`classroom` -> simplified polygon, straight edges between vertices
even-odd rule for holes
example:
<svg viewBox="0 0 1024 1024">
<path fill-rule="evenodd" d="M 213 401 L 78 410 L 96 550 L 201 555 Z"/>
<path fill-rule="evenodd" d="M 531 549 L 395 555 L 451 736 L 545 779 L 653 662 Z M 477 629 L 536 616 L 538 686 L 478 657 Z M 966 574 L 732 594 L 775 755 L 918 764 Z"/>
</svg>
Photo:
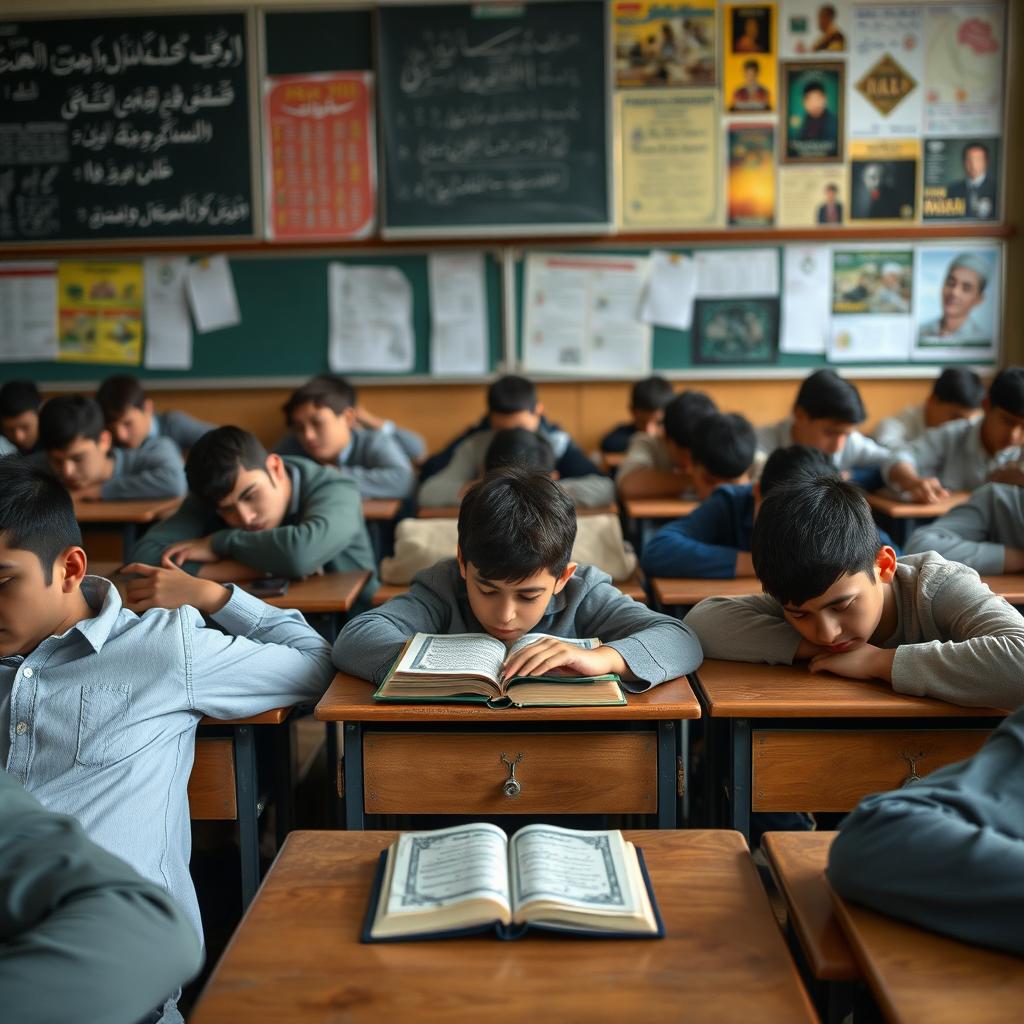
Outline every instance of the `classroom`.
<svg viewBox="0 0 1024 1024">
<path fill-rule="evenodd" d="M 1012 1022 L 1024 1001 L 1024 210 L 1015 182 L 1024 172 L 1024 5 L 1008 0 L 525 0 L 6 0 L 0 13 L 0 832 L 0 1016 L 25 1024 L 393 1021 L 649 1021 Z"/>
</svg>

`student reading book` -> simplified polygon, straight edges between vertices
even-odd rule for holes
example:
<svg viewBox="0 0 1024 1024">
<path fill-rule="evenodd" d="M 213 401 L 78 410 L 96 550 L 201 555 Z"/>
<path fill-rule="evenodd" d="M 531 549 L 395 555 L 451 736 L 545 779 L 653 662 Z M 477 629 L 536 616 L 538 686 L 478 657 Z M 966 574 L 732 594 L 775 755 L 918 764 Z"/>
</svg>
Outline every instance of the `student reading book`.
<svg viewBox="0 0 1024 1024">
<path fill-rule="evenodd" d="M 505 660 L 533 644 L 547 639 L 544 634 L 529 633 L 509 646 L 486 634 L 441 635 L 418 633 L 406 645 L 398 662 L 374 694 L 376 700 L 398 702 L 451 700 L 469 702 L 484 702 L 493 707 L 625 705 L 626 701 L 615 675 L 583 677 L 559 674 L 548 676 L 507 676 L 502 669 Z M 565 640 L 587 650 L 600 646 L 596 638 Z"/>
<path fill-rule="evenodd" d="M 542 824 L 526 826 L 508 841 L 499 827 L 482 822 L 425 832 L 404 833 L 382 854 L 363 932 L 363 942 L 450 937 L 494 929 L 501 939 L 519 939 L 530 927 L 600 937 L 659 938 L 665 935 L 640 852 L 617 831 L 579 831 Z"/>
</svg>

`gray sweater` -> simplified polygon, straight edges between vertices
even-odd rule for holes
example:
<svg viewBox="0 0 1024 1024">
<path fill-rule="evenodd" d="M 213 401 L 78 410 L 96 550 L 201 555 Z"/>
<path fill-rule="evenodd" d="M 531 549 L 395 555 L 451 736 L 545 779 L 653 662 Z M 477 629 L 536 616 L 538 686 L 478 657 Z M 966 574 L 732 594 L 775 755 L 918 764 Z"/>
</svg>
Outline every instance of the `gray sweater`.
<svg viewBox="0 0 1024 1024">
<path fill-rule="evenodd" d="M 101 488 L 101 498 L 105 500 L 132 500 L 152 498 L 176 497 L 185 493 L 187 486 L 182 460 L 178 447 L 168 438 L 152 438 L 136 449 L 111 448 L 111 453 L 114 463 L 113 475 Z"/>
<path fill-rule="evenodd" d="M 898 692 L 941 699 L 952 703 L 1013 709 L 1024 703 L 1024 618 L 1004 600 L 995 596 L 972 569 L 931 552 L 900 558 L 893 584 L 898 612 L 897 628 L 881 647 L 898 649 L 892 667 L 892 687 Z M 784 618 L 781 605 L 767 595 L 736 598 L 710 598 L 695 606 L 684 619 L 699 638 L 706 657 L 747 662 L 792 665 L 801 637 Z"/>
<path fill-rule="evenodd" d="M 855 430 L 848 435 L 842 449 L 830 457 L 837 471 L 843 471 L 880 466 L 890 455 L 889 450 L 870 438 Z M 756 433 L 758 450 L 767 457 L 776 449 L 794 444 L 793 433 L 793 417 L 788 417 L 778 422 L 757 428 Z"/>
<path fill-rule="evenodd" d="M 694 671 L 702 661 L 700 647 L 692 632 L 675 618 L 653 612 L 620 592 L 607 574 L 591 566 L 580 566 L 560 593 L 556 594 L 532 631 L 567 638 L 596 637 L 619 652 L 639 682 L 622 684 L 635 693 Z M 334 664 L 342 671 L 380 684 L 406 641 L 417 632 L 447 634 L 486 632 L 472 612 L 456 560 L 447 558 L 416 575 L 409 591 L 348 622 L 334 644 Z"/>
<path fill-rule="evenodd" d="M 1006 720 L 973 758 L 940 769 L 908 787 L 893 792 L 870 795 L 842 824 L 840 834 L 831 847 L 828 874 L 831 884 L 843 896 L 888 914 L 963 941 L 1024 955 L 1024 707 Z"/>
<path fill-rule="evenodd" d="M 184 412 L 173 410 L 154 416 L 149 440 L 158 437 L 166 437 L 173 441 L 184 455 L 201 437 L 214 428 L 214 425 L 200 420 Z"/>
<path fill-rule="evenodd" d="M 1024 549 L 1024 488 L 1008 484 L 989 483 L 977 489 L 966 503 L 955 508 L 944 516 L 916 530 L 911 536 L 906 546 L 907 553 L 935 550 L 944 557 L 967 565 L 984 575 L 1003 574 L 1006 547 Z"/>
</svg>

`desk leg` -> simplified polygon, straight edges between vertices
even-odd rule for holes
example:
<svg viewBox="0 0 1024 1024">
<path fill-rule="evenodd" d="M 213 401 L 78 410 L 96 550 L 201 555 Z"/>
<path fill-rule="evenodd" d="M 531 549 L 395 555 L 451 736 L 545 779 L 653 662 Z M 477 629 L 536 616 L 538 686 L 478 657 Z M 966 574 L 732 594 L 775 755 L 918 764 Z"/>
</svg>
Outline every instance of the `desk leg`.
<svg viewBox="0 0 1024 1024">
<path fill-rule="evenodd" d="M 291 739 L 292 721 L 289 717 L 280 726 L 271 726 L 274 730 L 273 738 L 274 766 L 275 777 L 274 781 L 276 834 L 278 851 L 288 834 L 294 827 L 294 781 L 292 775 L 292 744 Z"/>
<path fill-rule="evenodd" d="M 731 720 L 730 822 L 731 827 L 742 833 L 749 843 L 751 805 L 751 780 L 752 764 L 751 741 L 751 727 L 749 719 L 737 718 Z"/>
<path fill-rule="evenodd" d="M 254 729 L 251 725 L 235 727 L 236 791 L 238 815 L 242 901 L 243 910 L 248 907 L 258 887 L 260 870 L 258 823 L 259 816 L 257 770 Z"/>
<path fill-rule="evenodd" d="M 361 830 L 365 828 L 364 809 L 363 750 L 362 723 L 345 722 L 345 747 L 344 754 L 345 776 L 345 822 L 347 830 Z"/>
<path fill-rule="evenodd" d="M 681 780 L 682 784 L 682 793 L 678 800 L 678 817 L 677 824 L 683 827 L 689 827 L 690 819 L 690 724 L 689 720 L 680 720 L 678 724 L 678 741 L 676 754 L 677 762 L 677 782 Z"/>
<path fill-rule="evenodd" d="M 662 829 L 675 828 L 677 815 L 677 759 L 679 747 L 679 722 L 670 720 L 661 720 L 657 722 L 658 742 L 658 786 L 657 790 L 658 812 L 658 827 Z"/>
<path fill-rule="evenodd" d="M 328 785 L 328 820 L 332 828 L 339 830 L 342 826 L 341 801 L 338 791 L 339 763 L 339 755 L 337 739 L 337 730 L 339 722 L 327 721 L 325 731 L 325 752 L 326 770 Z"/>
</svg>

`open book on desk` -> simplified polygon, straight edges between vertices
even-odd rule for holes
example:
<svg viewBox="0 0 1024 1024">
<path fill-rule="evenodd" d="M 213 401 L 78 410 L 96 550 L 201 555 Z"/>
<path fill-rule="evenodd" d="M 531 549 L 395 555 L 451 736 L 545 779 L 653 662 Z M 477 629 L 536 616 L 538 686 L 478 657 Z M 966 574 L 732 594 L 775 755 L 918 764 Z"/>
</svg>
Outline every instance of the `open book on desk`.
<svg viewBox="0 0 1024 1024">
<path fill-rule="evenodd" d="M 664 930 L 641 853 L 617 831 L 581 831 L 540 824 L 525 827 L 508 840 L 502 830 L 488 823 L 474 823 L 434 831 L 405 833 L 381 855 L 362 935 L 363 942 L 455 937 L 494 929 L 503 940 L 520 938 L 530 927 L 604 938 L 661 938 Z"/>
<path fill-rule="evenodd" d="M 452 702 L 485 703 L 492 707 L 561 707 L 623 705 L 627 703 L 617 675 L 582 677 L 561 675 L 501 677 L 502 667 L 507 658 L 533 643 L 546 638 L 546 634 L 526 634 L 509 647 L 489 634 L 435 634 L 417 633 L 404 647 L 395 665 L 374 693 L 374 700 L 400 703 L 421 702 Z M 601 645 L 597 639 L 559 638 L 563 642 L 590 649 Z"/>
</svg>

